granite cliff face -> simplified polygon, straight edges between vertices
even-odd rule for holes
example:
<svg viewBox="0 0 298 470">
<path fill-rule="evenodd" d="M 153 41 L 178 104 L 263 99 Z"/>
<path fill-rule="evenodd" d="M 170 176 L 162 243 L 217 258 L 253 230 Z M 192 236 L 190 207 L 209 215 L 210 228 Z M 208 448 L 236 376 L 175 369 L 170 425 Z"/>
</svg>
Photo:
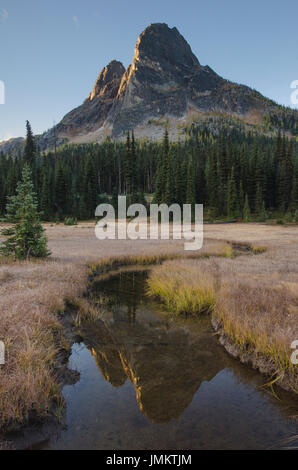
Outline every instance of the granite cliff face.
<svg viewBox="0 0 298 470">
<path fill-rule="evenodd" d="M 152 134 L 152 121 L 156 131 L 159 125 L 160 138 L 164 131 L 164 126 L 159 123 L 170 119 L 176 129 L 194 113 L 201 114 L 213 112 L 218 113 L 225 113 L 247 120 L 261 122 L 266 113 L 280 113 L 280 106 L 248 87 L 227 81 L 214 72 L 210 67 L 201 65 L 186 41 L 176 28 L 169 28 L 166 23 L 150 24 L 138 38 L 132 63 L 126 70 L 121 62 L 114 60 L 102 69 L 89 96 L 82 105 L 68 113 L 56 127 L 39 136 L 38 143 L 42 150 L 65 141 L 76 142 L 99 142 L 107 137 L 121 138 L 128 129 L 135 129 L 136 134 L 159 137 L 158 133 Z"/>
<path fill-rule="evenodd" d="M 103 125 L 116 98 L 122 77 L 125 71 L 125 69 L 121 62 L 114 60 L 101 70 L 101 71 L 97 79 L 91 92 L 82 105 L 68 113 L 57 126 L 57 133 L 66 137 L 71 137 L 76 135 L 79 133 L 87 134 L 98 129 Z"/>
</svg>

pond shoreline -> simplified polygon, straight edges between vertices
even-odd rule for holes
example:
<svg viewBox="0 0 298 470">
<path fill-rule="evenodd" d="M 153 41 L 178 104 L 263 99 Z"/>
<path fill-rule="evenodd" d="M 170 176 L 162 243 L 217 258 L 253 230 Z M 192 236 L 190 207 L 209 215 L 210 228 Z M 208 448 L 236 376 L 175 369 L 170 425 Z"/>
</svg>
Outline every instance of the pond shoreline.
<svg viewBox="0 0 298 470">
<path fill-rule="evenodd" d="M 250 366 L 253 370 L 258 370 L 263 376 L 268 378 L 267 382 L 270 382 L 277 378 L 276 375 L 277 373 L 275 364 L 263 355 L 254 351 L 249 351 L 241 349 L 223 330 L 220 322 L 212 315 L 211 322 L 214 330 L 218 336 L 220 344 L 224 347 L 228 354 L 238 360 L 243 364 Z M 289 375 L 284 374 L 274 383 L 279 387 L 295 395 L 293 381 Z"/>
</svg>

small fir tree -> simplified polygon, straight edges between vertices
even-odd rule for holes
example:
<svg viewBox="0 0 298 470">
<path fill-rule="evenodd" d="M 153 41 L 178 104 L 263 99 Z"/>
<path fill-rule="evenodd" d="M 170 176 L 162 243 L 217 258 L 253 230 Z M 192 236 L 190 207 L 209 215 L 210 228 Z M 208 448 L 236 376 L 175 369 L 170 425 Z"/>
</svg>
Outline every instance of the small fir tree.
<svg viewBox="0 0 298 470">
<path fill-rule="evenodd" d="M 44 230 L 39 219 L 39 214 L 37 209 L 38 205 L 36 195 L 33 189 L 32 174 L 29 166 L 25 164 L 22 174 L 22 180 L 17 184 L 16 195 L 9 197 L 6 209 L 6 221 L 13 224 L 11 227 L 1 230 L 1 234 L 7 237 L 0 247 L 0 254 L 7 256 L 13 256 L 17 259 L 28 259 L 31 257 L 48 257 L 50 253 L 47 248 L 47 238 L 44 234 Z"/>
<path fill-rule="evenodd" d="M 246 193 L 244 206 L 243 211 L 243 221 L 245 222 L 249 222 L 251 217 L 250 207 L 249 204 L 248 196 Z"/>
<path fill-rule="evenodd" d="M 32 168 L 35 162 L 36 147 L 32 130 L 29 122 L 27 119 L 26 124 L 26 143 L 24 151 L 24 159 L 25 163 L 29 164 Z"/>
</svg>

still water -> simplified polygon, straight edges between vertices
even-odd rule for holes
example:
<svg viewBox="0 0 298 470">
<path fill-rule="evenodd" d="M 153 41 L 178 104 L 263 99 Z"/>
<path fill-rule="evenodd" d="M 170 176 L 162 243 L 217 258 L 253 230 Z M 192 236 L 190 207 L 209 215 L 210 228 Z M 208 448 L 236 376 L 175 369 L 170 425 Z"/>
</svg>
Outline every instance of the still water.
<svg viewBox="0 0 298 470">
<path fill-rule="evenodd" d="M 277 388 L 278 400 L 262 387 L 267 378 L 232 359 L 219 343 L 213 331 L 208 316 L 197 319 L 176 318 L 167 313 L 160 304 L 146 296 L 146 271 L 132 269 L 113 273 L 105 279 L 95 280 L 92 287 L 91 301 L 101 305 L 102 315 L 96 322 L 84 324 L 79 328 L 80 342 L 73 346 L 69 367 L 80 372 L 80 380 L 74 385 L 64 387 L 63 392 L 66 402 L 66 424 L 64 429 L 40 447 L 51 449 L 106 449 L 111 450 L 132 449 L 256 449 L 290 447 L 290 438 L 298 431 L 291 416 L 297 415 L 297 401 L 295 397 Z"/>
</svg>

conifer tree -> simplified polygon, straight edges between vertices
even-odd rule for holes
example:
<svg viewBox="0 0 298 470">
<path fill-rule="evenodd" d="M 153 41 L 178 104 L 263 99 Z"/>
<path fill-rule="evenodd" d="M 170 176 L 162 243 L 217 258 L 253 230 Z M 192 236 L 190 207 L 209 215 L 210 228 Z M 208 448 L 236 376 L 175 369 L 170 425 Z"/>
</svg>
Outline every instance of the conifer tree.
<svg viewBox="0 0 298 470">
<path fill-rule="evenodd" d="M 29 122 L 27 119 L 26 124 L 26 133 L 27 131 L 26 139 L 26 143 L 24 151 L 24 162 L 28 164 L 32 169 L 33 167 L 35 162 L 36 152 L 36 148 L 33 133 Z"/>
<path fill-rule="evenodd" d="M 84 182 L 84 201 L 86 209 L 86 214 L 87 218 L 94 218 L 95 212 L 97 205 L 97 196 L 98 198 L 97 189 L 97 183 L 95 174 L 95 170 L 92 157 L 90 154 L 87 158 L 84 170 L 85 179 Z"/>
<path fill-rule="evenodd" d="M 163 163 L 161 159 L 160 160 L 158 164 L 157 170 L 155 178 L 155 191 L 153 201 L 153 203 L 157 204 L 161 204 L 163 200 L 164 187 L 163 184 Z"/>
<path fill-rule="evenodd" d="M 67 185 L 66 177 L 63 165 L 62 159 L 59 157 L 57 162 L 55 178 L 55 202 L 57 213 L 58 218 L 62 220 L 67 215 L 66 212 Z"/>
<path fill-rule="evenodd" d="M 164 203 L 166 202 L 165 199 L 170 197 L 171 186 L 170 175 L 171 168 L 169 152 L 169 144 L 168 131 L 166 128 L 165 132 L 162 145 L 162 149 L 160 153 L 157 171 L 156 176 L 156 186 L 154 198 L 153 202 L 157 204 Z M 166 192 L 166 185 L 167 187 L 167 195 Z"/>
<path fill-rule="evenodd" d="M 190 204 L 193 206 L 195 203 L 195 189 L 194 180 L 193 161 L 192 156 L 189 157 L 187 173 L 186 198 L 186 204 Z"/>
<path fill-rule="evenodd" d="M 125 180 L 126 194 L 131 198 L 133 191 L 133 167 L 132 163 L 133 157 L 132 152 L 133 152 L 131 139 L 130 138 L 130 133 L 128 130 L 126 144 L 125 166 Z"/>
<path fill-rule="evenodd" d="M 45 171 L 43 175 L 41 192 L 40 207 L 42 212 L 42 216 L 43 220 L 47 220 L 46 221 L 50 219 L 51 210 L 50 203 L 51 198 L 50 195 L 49 180 L 47 172 Z"/>
<path fill-rule="evenodd" d="M 16 195 L 10 197 L 6 209 L 7 210 L 6 217 L 7 222 L 12 223 L 13 226 L 2 230 L 1 234 L 8 238 L 0 245 L 0 253 L 5 256 L 13 256 L 17 259 L 28 259 L 31 257 L 47 257 L 50 253 L 47 248 L 47 238 L 44 233 L 44 230 L 40 222 L 37 208 L 38 204 L 33 187 L 32 177 L 32 173 L 29 166 L 25 164 L 22 174 L 22 179 L 17 186 Z"/>
<path fill-rule="evenodd" d="M 244 198 L 243 184 L 241 180 L 240 182 L 239 195 L 239 207 L 241 210 L 241 216 L 243 217 Z"/>
<path fill-rule="evenodd" d="M 293 173 L 293 178 L 291 188 L 290 208 L 291 212 L 294 213 L 298 210 L 298 165 L 297 167 Z"/>
<path fill-rule="evenodd" d="M 260 221 L 265 222 L 268 217 L 268 215 L 265 207 L 265 203 L 263 200 L 260 213 Z"/>
<path fill-rule="evenodd" d="M 206 183 L 208 198 L 208 202 L 210 206 L 214 208 L 218 206 L 218 181 L 217 164 L 217 160 L 215 151 L 209 154 L 207 161 L 206 168 Z"/>
<path fill-rule="evenodd" d="M 174 184 L 172 170 L 172 165 L 171 161 L 170 152 L 168 151 L 164 156 L 164 165 L 165 179 L 164 198 L 163 202 L 168 205 L 171 205 L 174 200 Z"/>
<path fill-rule="evenodd" d="M 234 218 L 238 216 L 239 216 L 239 209 L 237 195 L 236 185 L 234 175 L 234 167 L 232 167 L 231 173 L 230 177 L 228 181 L 227 192 L 227 214 L 228 218 Z"/>
<path fill-rule="evenodd" d="M 243 221 L 245 222 L 249 222 L 251 218 L 251 214 L 249 204 L 248 196 L 246 193 L 244 206 L 243 211 Z"/>
<path fill-rule="evenodd" d="M 258 183 L 256 188 L 255 205 L 255 213 L 259 216 L 262 210 L 263 200 L 262 188 L 260 184 L 261 183 Z"/>
<path fill-rule="evenodd" d="M 131 172 L 131 194 L 135 195 L 137 191 L 137 169 L 138 171 L 137 164 L 136 145 L 135 141 L 134 132 L 132 129 L 131 142 L 131 154 L 130 152 L 131 159 L 130 163 L 131 169 L 130 174 Z"/>
</svg>

